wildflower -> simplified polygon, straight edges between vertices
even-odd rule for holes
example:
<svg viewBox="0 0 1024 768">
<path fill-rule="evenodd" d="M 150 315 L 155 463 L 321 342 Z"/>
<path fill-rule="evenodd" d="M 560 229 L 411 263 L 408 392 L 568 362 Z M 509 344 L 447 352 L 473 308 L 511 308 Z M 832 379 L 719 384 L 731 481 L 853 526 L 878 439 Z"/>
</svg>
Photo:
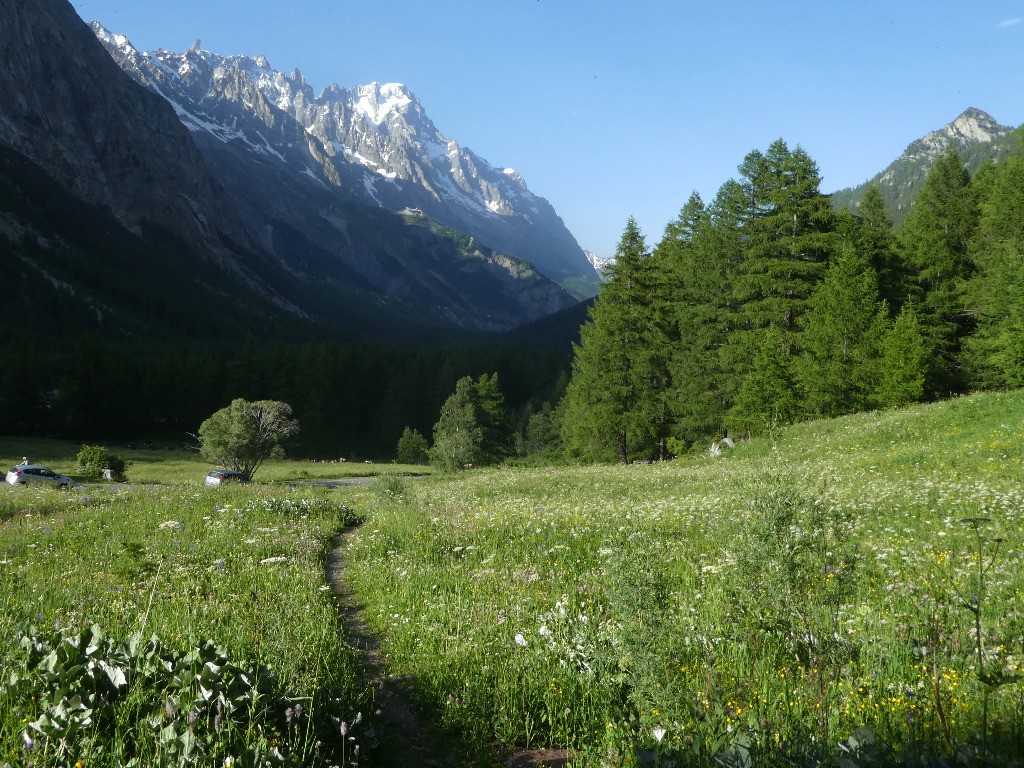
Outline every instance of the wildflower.
<svg viewBox="0 0 1024 768">
<path fill-rule="evenodd" d="M 665 735 L 666 733 L 666 729 L 660 726 L 653 729 L 653 734 L 656 740 L 660 743 Z"/>
<path fill-rule="evenodd" d="M 520 633 L 516 633 L 514 639 L 517 645 L 523 647 L 527 647 L 527 642 L 524 636 Z"/>
</svg>

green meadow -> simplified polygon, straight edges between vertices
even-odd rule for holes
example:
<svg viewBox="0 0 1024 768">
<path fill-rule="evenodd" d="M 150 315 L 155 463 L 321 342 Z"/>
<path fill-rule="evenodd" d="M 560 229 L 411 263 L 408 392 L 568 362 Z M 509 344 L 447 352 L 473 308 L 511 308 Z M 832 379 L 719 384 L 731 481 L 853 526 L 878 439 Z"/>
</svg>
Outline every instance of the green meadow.
<svg viewBox="0 0 1024 768">
<path fill-rule="evenodd" d="M 127 451 L 130 486 L 89 485 L 71 492 L 0 487 L 0 765 L 376 765 L 394 747 L 376 721 L 373 695 L 348 644 L 326 574 L 327 553 L 338 544 L 345 548 L 345 577 L 366 621 L 379 635 L 387 673 L 414 683 L 419 708 L 470 746 L 465 764 L 491 765 L 514 750 L 561 748 L 580 766 L 1009 765 L 1024 752 L 1024 630 L 1021 519 L 1024 514 L 1024 392 L 963 397 L 937 404 L 800 424 L 711 456 L 700 454 L 652 465 L 489 469 L 403 480 L 404 467 L 271 462 L 251 487 L 202 488 L 207 466 L 183 451 Z M 0 450 L 13 463 L 24 454 L 74 476 L 74 445 L 4 440 Z M 288 484 L 312 477 L 338 477 L 340 469 L 389 472 L 380 481 L 333 490 Z"/>
</svg>

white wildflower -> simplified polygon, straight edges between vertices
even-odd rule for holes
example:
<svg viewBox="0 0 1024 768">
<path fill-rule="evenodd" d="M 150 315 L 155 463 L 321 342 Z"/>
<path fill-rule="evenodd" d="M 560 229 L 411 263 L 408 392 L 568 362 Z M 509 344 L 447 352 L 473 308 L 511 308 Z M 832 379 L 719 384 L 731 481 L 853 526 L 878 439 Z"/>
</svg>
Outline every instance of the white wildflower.
<svg viewBox="0 0 1024 768">
<path fill-rule="evenodd" d="M 517 645 L 523 647 L 527 647 L 527 641 L 525 637 L 520 633 L 516 633 L 514 639 Z"/>
</svg>

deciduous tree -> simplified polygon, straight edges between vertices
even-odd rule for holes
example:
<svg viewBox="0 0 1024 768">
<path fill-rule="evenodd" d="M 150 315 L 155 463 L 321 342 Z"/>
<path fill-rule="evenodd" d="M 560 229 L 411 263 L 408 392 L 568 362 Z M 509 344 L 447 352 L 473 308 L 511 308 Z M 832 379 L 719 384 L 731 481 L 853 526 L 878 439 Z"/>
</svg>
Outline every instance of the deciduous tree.
<svg viewBox="0 0 1024 768">
<path fill-rule="evenodd" d="M 299 431 L 298 421 L 292 418 L 292 406 L 280 401 L 264 400 L 251 402 L 237 397 L 229 406 L 219 410 L 203 422 L 199 429 L 202 455 L 210 461 L 239 472 L 251 478 L 266 459 L 283 454 L 282 442 Z"/>
</svg>

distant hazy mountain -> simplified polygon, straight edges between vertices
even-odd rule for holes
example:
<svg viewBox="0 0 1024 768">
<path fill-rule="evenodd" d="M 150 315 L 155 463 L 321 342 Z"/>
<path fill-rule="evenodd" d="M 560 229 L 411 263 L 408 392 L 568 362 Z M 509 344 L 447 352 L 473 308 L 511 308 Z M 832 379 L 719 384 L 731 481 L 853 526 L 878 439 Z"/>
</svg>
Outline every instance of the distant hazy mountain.
<svg viewBox="0 0 1024 768">
<path fill-rule="evenodd" d="M 988 159 L 1001 160 L 1010 154 L 1015 145 L 1014 128 L 998 124 L 989 114 L 974 108 L 969 108 L 944 128 L 929 133 L 909 145 L 902 155 L 881 172 L 865 183 L 856 187 L 839 190 L 831 195 L 836 208 L 854 208 L 862 199 L 869 184 L 877 181 L 895 223 L 901 223 L 939 154 L 951 145 L 960 153 L 971 173 Z"/>
<path fill-rule="evenodd" d="M 604 275 L 604 271 L 608 266 L 614 262 L 614 259 L 601 257 L 589 251 L 585 251 L 588 260 L 597 274 L 600 275 L 602 280 L 605 279 Z"/>
<path fill-rule="evenodd" d="M 240 187 L 255 208 L 289 218 L 280 205 L 280 183 L 299 188 L 297 176 L 315 185 L 315 195 L 328 190 L 344 201 L 400 212 L 413 210 L 450 229 L 466 233 L 485 246 L 530 263 L 549 278 L 570 286 L 596 278 L 581 248 L 547 201 L 531 192 L 522 177 L 510 168 L 496 168 L 438 131 L 415 96 L 400 84 L 372 84 L 349 88 L 331 84 L 317 96 L 298 70 L 286 75 L 273 69 L 263 56 L 222 56 L 202 50 L 199 42 L 185 53 L 138 51 L 124 36 L 114 35 L 94 21 L 92 29 L 121 67 L 139 82 L 168 100 L 217 170 L 218 177 L 228 189 Z M 275 166 L 277 180 L 253 190 L 253 177 L 237 168 L 240 157 L 264 166 Z M 292 224 L 301 229 L 308 227 L 301 214 Z"/>
</svg>

